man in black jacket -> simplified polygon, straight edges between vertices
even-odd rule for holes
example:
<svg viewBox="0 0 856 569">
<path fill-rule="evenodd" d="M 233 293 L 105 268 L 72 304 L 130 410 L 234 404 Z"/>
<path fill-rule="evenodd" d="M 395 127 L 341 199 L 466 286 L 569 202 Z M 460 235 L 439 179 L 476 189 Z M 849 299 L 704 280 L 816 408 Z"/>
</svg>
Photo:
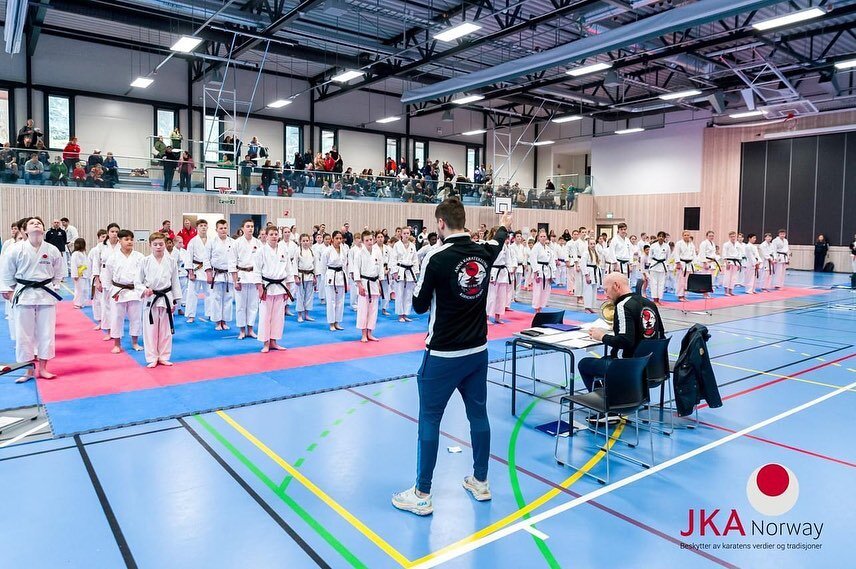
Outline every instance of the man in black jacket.
<svg viewBox="0 0 856 569">
<path fill-rule="evenodd" d="M 53 245 L 63 254 L 66 252 L 67 240 L 67 233 L 61 226 L 59 218 L 54 220 L 53 221 L 51 229 L 47 231 L 43 240 Z"/>
<path fill-rule="evenodd" d="M 609 356 L 602 358 L 587 357 L 579 361 L 578 370 L 587 389 L 592 390 L 596 379 L 602 379 L 605 375 L 610 359 L 618 357 L 618 352 L 621 351 L 621 357 L 629 358 L 633 356 L 640 342 L 645 339 L 660 339 L 664 337 L 664 327 L 657 306 L 647 298 L 632 292 L 627 277 L 620 272 L 613 272 L 606 276 L 603 284 L 606 296 L 615 303 L 615 314 L 612 332 L 594 326 L 590 331 L 590 336 L 594 339 L 602 342 L 610 348 Z"/>
<path fill-rule="evenodd" d="M 413 308 L 418 313 L 430 312 L 426 349 L 417 377 L 420 407 L 418 428 L 417 477 L 415 486 L 394 495 L 391 501 L 396 508 L 426 516 L 433 512 L 431 485 L 439 444 L 439 427 L 446 405 L 456 389 L 461 393 L 469 420 L 474 463 L 474 474 L 464 478 L 463 486 L 478 501 L 490 500 L 491 496 L 487 478 L 490 449 L 490 429 L 486 407 L 487 388 L 486 381 L 488 363 L 486 301 L 490 269 L 501 250 L 511 226 L 511 218 L 504 214 L 494 240 L 486 244 L 475 244 L 465 230 L 465 210 L 459 199 L 450 198 L 438 205 L 435 214 L 442 243 L 426 255 L 414 292 Z"/>
</svg>

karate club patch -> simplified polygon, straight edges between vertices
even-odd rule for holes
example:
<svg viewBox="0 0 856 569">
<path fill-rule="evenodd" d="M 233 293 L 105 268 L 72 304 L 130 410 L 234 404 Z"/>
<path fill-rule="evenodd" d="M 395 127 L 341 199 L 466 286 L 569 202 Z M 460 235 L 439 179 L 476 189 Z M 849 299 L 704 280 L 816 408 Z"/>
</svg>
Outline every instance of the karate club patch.
<svg viewBox="0 0 856 569">
<path fill-rule="evenodd" d="M 459 263 L 456 269 L 457 282 L 459 286 L 459 293 L 461 297 L 468 300 L 472 300 L 478 298 L 484 293 L 485 287 L 483 286 L 486 280 L 487 272 L 487 267 L 484 260 L 477 257 L 471 257 L 465 259 Z"/>
<path fill-rule="evenodd" d="M 656 326 L 657 318 L 655 312 L 651 309 L 646 307 L 641 310 L 641 317 L 643 329 L 643 336 L 646 338 L 650 338 L 654 336 L 656 332 Z"/>
</svg>

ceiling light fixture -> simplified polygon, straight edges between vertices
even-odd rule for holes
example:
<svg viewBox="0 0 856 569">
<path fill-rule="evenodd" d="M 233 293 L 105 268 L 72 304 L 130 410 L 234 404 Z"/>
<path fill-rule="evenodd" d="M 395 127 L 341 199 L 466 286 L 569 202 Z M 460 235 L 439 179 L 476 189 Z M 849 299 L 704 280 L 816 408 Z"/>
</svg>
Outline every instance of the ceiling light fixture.
<svg viewBox="0 0 856 569">
<path fill-rule="evenodd" d="M 758 110 L 751 111 L 747 111 L 736 113 L 730 114 L 729 118 L 737 119 L 755 117 L 765 115 L 764 111 Z"/>
<path fill-rule="evenodd" d="M 293 101 L 286 99 L 278 99 L 268 104 L 266 107 L 276 109 L 281 108 L 291 104 Z"/>
<path fill-rule="evenodd" d="M 622 135 L 631 134 L 641 132 L 642 132 L 646 129 L 637 127 L 638 128 L 631 128 L 619 130 L 615 130 L 615 134 Z"/>
<path fill-rule="evenodd" d="M 555 141 L 551 140 L 545 140 L 543 141 L 538 141 L 533 143 L 532 145 L 537 147 L 538 146 L 544 146 L 551 145 L 555 143 Z"/>
<path fill-rule="evenodd" d="M 154 81 L 154 80 L 148 77 L 138 77 L 132 82 L 131 82 L 130 86 L 136 88 L 142 88 L 144 89 L 150 86 Z"/>
<path fill-rule="evenodd" d="M 391 116 L 389 117 L 383 118 L 376 121 L 376 123 L 383 124 L 385 124 L 393 122 L 400 120 L 401 116 Z"/>
<path fill-rule="evenodd" d="M 341 83 L 345 83 L 353 79 L 364 76 L 363 72 L 354 70 L 346 70 L 339 74 L 332 77 L 331 80 L 335 82 Z"/>
<path fill-rule="evenodd" d="M 838 62 L 834 64 L 837 69 L 847 69 L 851 68 L 856 67 L 856 59 L 847 60 Z"/>
<path fill-rule="evenodd" d="M 462 105 L 481 100 L 485 99 L 484 95 L 474 94 L 470 95 L 451 101 L 456 104 Z"/>
<path fill-rule="evenodd" d="M 481 26 L 478 25 L 471 22 L 463 22 L 463 23 L 443 31 L 434 35 L 434 39 L 445 42 L 450 42 L 481 29 Z"/>
<path fill-rule="evenodd" d="M 663 94 L 659 96 L 660 99 L 668 101 L 673 100 L 694 96 L 700 95 L 702 92 L 696 89 L 692 89 L 683 91 Z"/>
<path fill-rule="evenodd" d="M 485 134 L 487 131 L 483 129 L 478 129 L 480 130 L 475 130 L 461 133 L 464 136 L 474 136 L 478 135 Z"/>
<path fill-rule="evenodd" d="M 590 65 L 576 68 L 566 71 L 566 74 L 577 77 L 609 69 L 612 67 L 612 64 L 607 62 L 601 62 Z"/>
<path fill-rule="evenodd" d="M 189 36 L 181 36 L 171 47 L 172 51 L 183 53 L 189 53 L 191 52 L 202 43 L 203 39 L 201 38 Z"/>
<path fill-rule="evenodd" d="M 577 121 L 584 119 L 582 115 L 571 115 L 569 116 L 565 116 L 552 119 L 552 122 L 556 124 L 560 124 Z"/>
<path fill-rule="evenodd" d="M 816 18 L 827 14 L 823 9 L 815 7 L 805 10 L 799 11 L 753 24 L 753 28 L 760 31 L 763 31 L 796 23 Z"/>
</svg>

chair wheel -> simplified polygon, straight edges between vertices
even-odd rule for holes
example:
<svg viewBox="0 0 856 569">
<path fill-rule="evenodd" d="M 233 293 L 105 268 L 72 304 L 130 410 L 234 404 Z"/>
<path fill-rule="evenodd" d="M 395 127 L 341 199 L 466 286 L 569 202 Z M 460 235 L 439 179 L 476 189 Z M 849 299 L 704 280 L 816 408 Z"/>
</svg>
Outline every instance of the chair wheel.
<svg viewBox="0 0 856 569">
<path fill-rule="evenodd" d="M 667 436 L 671 437 L 672 432 L 668 432 L 662 431 L 662 435 L 663 433 L 666 437 Z"/>
<path fill-rule="evenodd" d="M 606 485 L 606 481 L 601 479 L 597 479 L 598 483 L 602 485 Z"/>
<path fill-rule="evenodd" d="M 561 461 L 557 460 L 556 463 L 559 465 L 564 466 L 564 463 Z"/>
</svg>

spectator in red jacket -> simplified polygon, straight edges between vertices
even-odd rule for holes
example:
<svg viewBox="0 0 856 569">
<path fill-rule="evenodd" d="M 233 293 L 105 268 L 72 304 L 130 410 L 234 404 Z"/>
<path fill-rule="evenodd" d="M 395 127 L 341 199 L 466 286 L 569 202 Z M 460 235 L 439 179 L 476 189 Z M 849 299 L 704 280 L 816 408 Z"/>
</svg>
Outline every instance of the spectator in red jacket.
<svg viewBox="0 0 856 569">
<path fill-rule="evenodd" d="M 77 162 L 73 170 L 72 178 L 76 183 L 78 187 L 82 186 L 86 183 L 87 174 L 82 162 Z"/>
<path fill-rule="evenodd" d="M 162 228 L 157 231 L 162 233 L 171 239 L 175 239 L 175 234 L 171 228 L 171 220 L 164 220 L 162 224 Z"/>
<path fill-rule="evenodd" d="M 69 172 L 74 171 L 77 163 L 80 159 L 81 148 L 78 144 L 77 137 L 72 137 L 64 148 L 62 158 Z"/>
<path fill-rule="evenodd" d="M 183 228 L 179 231 L 178 236 L 182 237 L 183 243 L 188 244 L 192 238 L 196 236 L 197 231 L 194 225 L 189 218 L 185 218 L 183 224 Z"/>
<path fill-rule="evenodd" d="M 325 171 L 329 172 L 333 172 L 335 165 L 335 160 L 330 153 L 326 153 L 324 159 L 324 167 Z"/>
</svg>

